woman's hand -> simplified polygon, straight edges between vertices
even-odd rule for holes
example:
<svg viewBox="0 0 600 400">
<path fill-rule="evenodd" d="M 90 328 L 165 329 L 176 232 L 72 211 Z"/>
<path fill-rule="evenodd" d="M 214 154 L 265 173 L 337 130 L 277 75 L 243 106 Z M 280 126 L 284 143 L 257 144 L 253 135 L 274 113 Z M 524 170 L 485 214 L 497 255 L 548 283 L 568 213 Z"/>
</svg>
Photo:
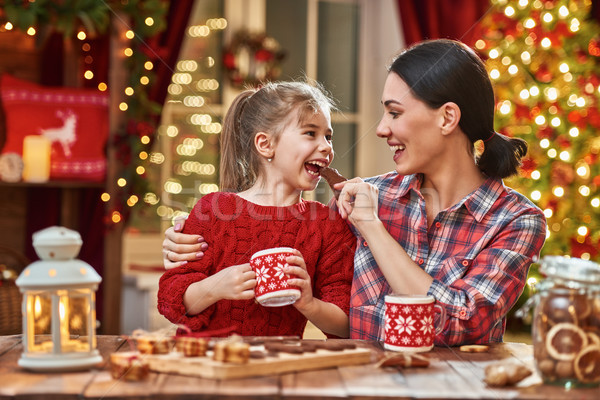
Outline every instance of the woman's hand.
<svg viewBox="0 0 600 400">
<path fill-rule="evenodd" d="M 364 223 L 378 220 L 378 188 L 370 184 L 363 181 L 359 177 L 337 184 L 333 186 L 341 191 L 337 204 L 341 218 L 347 219 L 356 227 L 360 230 L 360 226 Z"/>
<path fill-rule="evenodd" d="M 184 265 L 189 261 L 200 259 L 204 256 L 204 252 L 208 247 L 202 236 L 180 233 L 183 229 L 185 222 L 185 218 L 175 219 L 175 225 L 168 228 L 165 232 L 165 238 L 163 242 L 163 261 L 165 269 L 172 269 Z"/>
<path fill-rule="evenodd" d="M 301 297 L 293 304 L 300 312 L 304 313 L 307 308 L 310 307 L 314 299 L 313 296 L 311 279 L 308 273 L 306 264 L 299 250 L 294 250 L 294 255 L 287 257 L 286 261 L 288 265 L 284 270 L 285 273 L 292 276 L 287 280 L 288 284 L 299 288 L 301 292 Z"/>
</svg>

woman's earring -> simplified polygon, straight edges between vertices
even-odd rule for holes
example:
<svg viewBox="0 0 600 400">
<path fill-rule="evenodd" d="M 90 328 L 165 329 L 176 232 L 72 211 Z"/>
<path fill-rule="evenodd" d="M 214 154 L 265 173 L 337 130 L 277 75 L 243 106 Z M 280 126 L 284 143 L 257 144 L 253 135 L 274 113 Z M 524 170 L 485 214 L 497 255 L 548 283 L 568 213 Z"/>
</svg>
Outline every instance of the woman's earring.
<svg viewBox="0 0 600 400">
<path fill-rule="evenodd" d="M 272 161 L 272 158 L 268 158 L 267 161 L 270 162 Z"/>
</svg>

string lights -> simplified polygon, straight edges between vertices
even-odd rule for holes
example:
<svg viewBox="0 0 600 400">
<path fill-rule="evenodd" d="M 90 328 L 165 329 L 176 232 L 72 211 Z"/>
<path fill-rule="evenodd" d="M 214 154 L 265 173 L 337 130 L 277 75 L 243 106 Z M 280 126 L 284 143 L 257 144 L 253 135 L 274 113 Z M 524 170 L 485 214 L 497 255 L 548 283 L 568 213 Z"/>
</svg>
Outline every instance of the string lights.
<svg viewBox="0 0 600 400">
<path fill-rule="evenodd" d="M 210 18 L 200 23 L 190 25 L 186 32 L 186 39 L 193 49 L 203 49 L 188 60 L 183 52 L 182 57 L 177 63 L 168 90 L 168 101 L 174 113 L 168 124 L 159 127 L 159 139 L 167 142 L 170 154 L 166 154 L 156 151 L 142 156 L 149 158 L 151 164 L 168 169 L 167 173 L 168 177 L 162 183 L 162 196 L 154 193 L 147 193 L 143 201 L 150 205 L 156 205 L 156 212 L 160 218 L 171 220 L 192 208 L 198 197 L 219 190 L 217 182 L 217 171 L 219 156 L 218 142 L 222 127 L 220 121 L 214 116 L 220 113 L 213 105 L 221 102 L 220 97 L 221 84 L 219 80 L 221 32 L 228 26 L 225 18 Z M 163 166 L 167 160 L 169 166 Z"/>
<path fill-rule="evenodd" d="M 587 259 L 598 258 L 600 231 L 600 166 L 598 162 L 600 143 L 597 133 L 600 127 L 600 28 L 590 16 L 591 0 L 521 0 L 517 1 L 493 0 L 493 9 L 480 24 L 480 38 L 474 46 L 487 60 L 486 64 L 495 88 L 497 100 L 497 130 L 505 134 L 525 139 L 529 145 L 529 152 L 523 163 L 521 175 L 506 182 L 533 200 L 543 211 L 548 221 L 547 240 L 542 252 L 546 254 L 570 255 Z"/>
<path fill-rule="evenodd" d="M 147 91 L 154 78 L 154 63 L 160 61 L 149 45 L 149 40 L 165 28 L 165 18 L 168 2 L 151 2 L 140 0 L 76 3 L 70 2 L 48 2 L 42 7 L 33 7 L 29 5 L 7 3 L 0 11 L 0 32 L 18 29 L 31 36 L 36 36 L 38 31 L 43 32 L 54 31 L 62 33 L 67 40 L 78 40 L 81 44 L 81 50 L 84 66 L 81 71 L 83 80 L 91 81 L 96 78 L 94 71 L 96 63 L 92 55 L 92 38 L 107 32 L 111 18 L 118 13 L 120 20 L 126 20 L 131 29 L 127 30 L 122 39 L 128 43 L 123 52 L 125 58 L 129 81 L 124 91 L 124 100 L 118 104 L 118 109 L 124 113 L 122 120 L 127 121 L 118 131 L 109 145 L 116 149 L 116 156 L 120 164 L 116 181 L 117 192 L 112 194 L 114 198 L 108 192 L 102 193 L 99 200 L 110 203 L 112 209 L 108 210 L 106 220 L 107 225 L 122 223 L 128 219 L 132 207 L 139 203 L 139 198 L 149 199 L 158 197 L 149 191 L 146 163 L 154 159 L 148 156 L 154 140 L 161 107 L 149 99 Z M 111 90 L 107 82 L 99 82 L 96 87 L 101 91 Z M 33 20 L 36 26 L 31 26 Z M 31 0 L 27 3 L 36 3 Z"/>
</svg>

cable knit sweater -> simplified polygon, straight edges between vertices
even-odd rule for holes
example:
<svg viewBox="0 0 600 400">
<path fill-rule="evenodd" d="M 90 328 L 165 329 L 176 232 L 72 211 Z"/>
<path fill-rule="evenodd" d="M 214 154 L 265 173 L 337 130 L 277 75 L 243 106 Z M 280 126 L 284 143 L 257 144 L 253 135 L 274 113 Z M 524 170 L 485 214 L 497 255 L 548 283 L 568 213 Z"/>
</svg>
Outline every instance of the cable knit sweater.
<svg viewBox="0 0 600 400">
<path fill-rule="evenodd" d="M 305 201 L 286 207 L 261 206 L 247 201 L 233 193 L 218 192 L 206 195 L 196 204 L 186 222 L 184 232 L 202 235 L 209 246 L 202 259 L 165 272 L 160 279 L 158 297 L 158 311 L 174 324 L 182 324 L 194 331 L 215 330 L 237 326 L 236 332 L 243 336 L 260 335 L 302 335 L 307 319 L 291 305 L 282 307 L 263 307 L 252 300 L 220 300 L 197 315 L 187 315 L 183 301 L 184 294 L 189 285 L 232 265 L 248 263 L 252 254 L 263 249 L 286 246 L 296 248 L 302 253 L 311 279 L 314 297 L 335 304 L 348 314 L 356 239 L 345 222 L 337 213 L 319 202 Z"/>
</svg>

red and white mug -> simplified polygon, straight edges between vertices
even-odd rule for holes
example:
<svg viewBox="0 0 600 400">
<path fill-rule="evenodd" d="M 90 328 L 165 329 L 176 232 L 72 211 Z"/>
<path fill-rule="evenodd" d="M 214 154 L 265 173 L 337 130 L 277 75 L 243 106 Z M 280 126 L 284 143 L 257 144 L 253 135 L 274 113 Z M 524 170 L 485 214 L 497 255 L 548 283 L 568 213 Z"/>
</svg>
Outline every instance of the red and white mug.
<svg viewBox="0 0 600 400">
<path fill-rule="evenodd" d="M 422 352 L 431 350 L 434 346 L 434 337 L 440 333 L 446 323 L 446 313 L 445 308 L 435 303 L 434 297 L 429 295 L 401 295 L 396 294 L 385 296 L 384 348 L 395 351 Z M 440 316 L 435 323 L 435 309 L 439 310 Z"/>
<path fill-rule="evenodd" d="M 286 261 L 287 257 L 294 255 L 294 249 L 287 247 L 279 247 L 264 250 L 254 253 L 251 257 L 250 264 L 256 275 L 255 299 L 262 305 L 272 307 L 283 306 L 292 304 L 301 296 L 301 292 L 298 287 L 289 285 L 286 281 L 292 277 L 283 271 L 289 265 Z"/>
</svg>

